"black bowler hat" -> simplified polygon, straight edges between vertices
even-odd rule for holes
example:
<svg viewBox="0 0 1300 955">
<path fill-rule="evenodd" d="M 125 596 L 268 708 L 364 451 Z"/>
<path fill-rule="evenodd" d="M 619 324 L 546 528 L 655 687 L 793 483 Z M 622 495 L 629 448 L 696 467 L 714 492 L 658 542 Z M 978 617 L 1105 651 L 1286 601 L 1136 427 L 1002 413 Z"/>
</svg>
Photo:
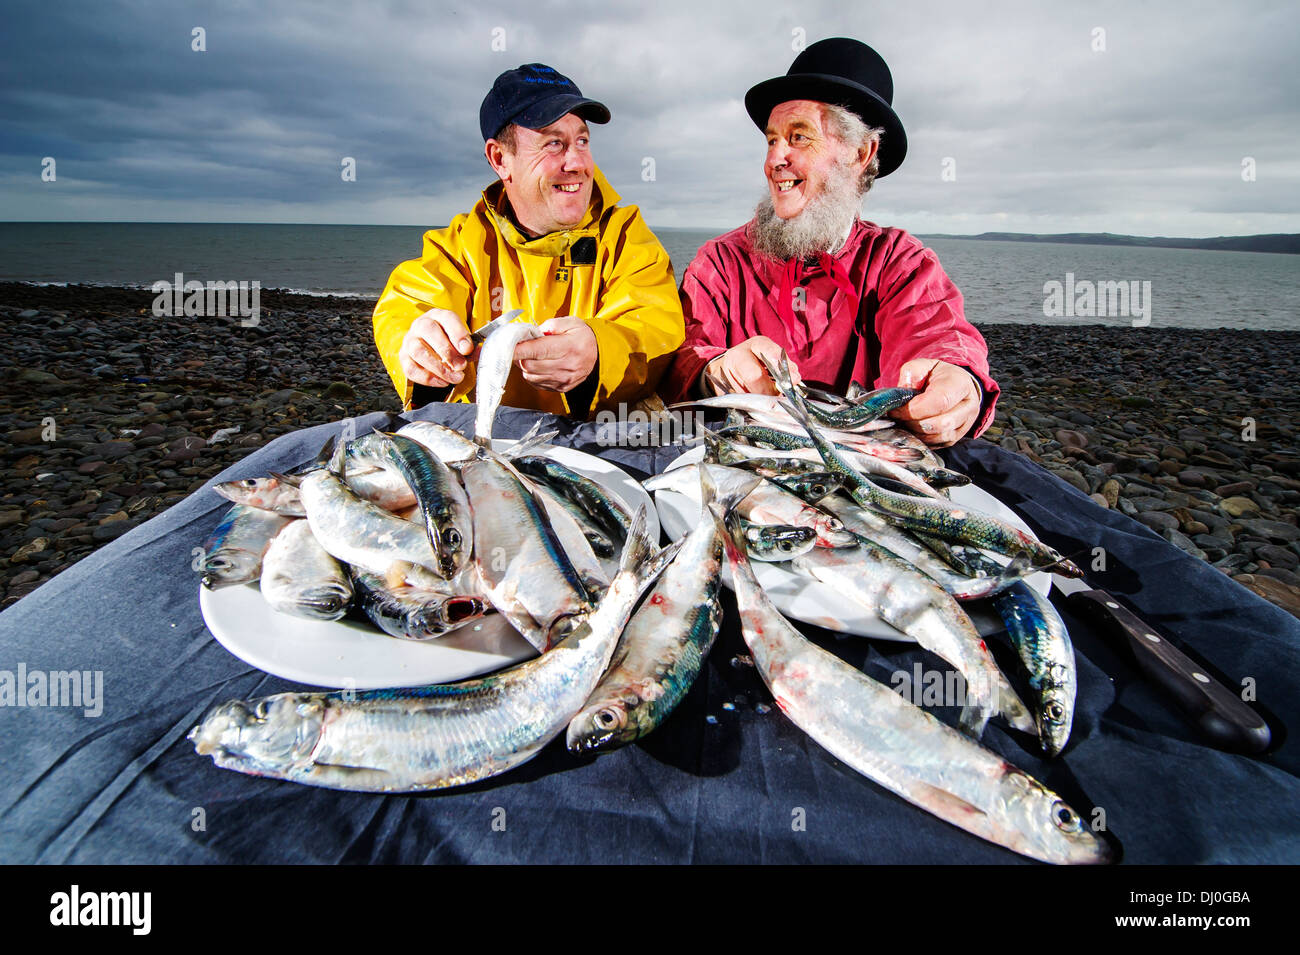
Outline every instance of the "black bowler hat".
<svg viewBox="0 0 1300 955">
<path fill-rule="evenodd" d="M 480 110 L 480 128 L 485 141 L 495 137 L 507 125 L 512 123 L 531 129 L 540 129 L 553 123 L 571 111 L 589 121 L 602 124 L 610 122 L 611 114 L 602 103 L 583 97 L 578 87 L 569 79 L 550 67 L 539 63 L 531 63 L 500 74 L 483 101 Z"/>
<path fill-rule="evenodd" d="M 786 75 L 762 82 L 750 89 L 745 97 L 746 110 L 761 131 L 766 128 L 771 111 L 778 104 L 793 100 L 809 100 L 839 105 L 856 114 L 873 127 L 883 127 L 885 131 L 878 154 L 880 164 L 879 177 L 886 176 L 901 165 L 907 150 L 906 134 L 892 107 L 893 81 L 884 59 L 865 43 L 849 38 L 829 38 L 813 43 L 798 55 Z"/>
</svg>

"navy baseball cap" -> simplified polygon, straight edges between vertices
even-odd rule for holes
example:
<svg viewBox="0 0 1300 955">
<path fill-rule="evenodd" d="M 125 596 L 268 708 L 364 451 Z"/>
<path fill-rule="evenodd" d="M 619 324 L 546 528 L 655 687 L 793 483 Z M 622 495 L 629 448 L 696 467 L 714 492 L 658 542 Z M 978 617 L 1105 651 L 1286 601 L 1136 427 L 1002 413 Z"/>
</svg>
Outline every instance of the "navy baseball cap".
<svg viewBox="0 0 1300 955">
<path fill-rule="evenodd" d="M 600 102 L 583 97 L 578 87 L 568 78 L 544 64 L 530 63 L 500 74 L 483 101 L 480 110 L 480 126 L 485 142 L 494 137 L 506 126 L 512 123 L 534 130 L 545 127 L 571 112 L 591 122 L 602 124 L 610 122 L 611 114 L 607 107 Z"/>
</svg>

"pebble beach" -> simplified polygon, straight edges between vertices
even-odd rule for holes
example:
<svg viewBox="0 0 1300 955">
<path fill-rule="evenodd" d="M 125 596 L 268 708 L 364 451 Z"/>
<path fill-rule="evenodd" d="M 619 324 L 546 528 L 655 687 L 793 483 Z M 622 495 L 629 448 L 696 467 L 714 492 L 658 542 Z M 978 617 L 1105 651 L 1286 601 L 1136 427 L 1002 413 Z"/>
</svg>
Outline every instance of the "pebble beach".
<svg viewBox="0 0 1300 955">
<path fill-rule="evenodd" d="M 150 291 L 96 286 L 41 286 L 0 282 L 0 319 L 7 331 L 0 352 L 6 384 L 0 403 L 0 445 L 5 480 L 0 490 L 0 602 L 7 607 L 51 577 L 186 496 L 214 475 L 282 433 L 368 412 L 401 410 L 371 339 L 371 300 L 262 292 L 259 323 L 245 328 L 237 318 L 156 317 Z M 1295 429 L 1300 417 L 1300 332 L 1002 324 L 979 326 L 989 343 L 993 375 L 1003 389 L 997 417 L 985 437 L 1044 466 L 1107 508 L 1118 509 L 1267 599 L 1300 617 L 1300 446 Z"/>
</svg>

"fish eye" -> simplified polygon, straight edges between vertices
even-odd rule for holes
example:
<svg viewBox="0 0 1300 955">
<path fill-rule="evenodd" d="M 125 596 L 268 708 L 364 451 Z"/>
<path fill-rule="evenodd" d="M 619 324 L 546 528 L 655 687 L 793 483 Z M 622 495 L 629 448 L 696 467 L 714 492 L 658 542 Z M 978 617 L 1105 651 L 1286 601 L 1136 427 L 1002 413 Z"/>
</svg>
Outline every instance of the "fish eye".
<svg viewBox="0 0 1300 955">
<path fill-rule="evenodd" d="M 267 719 L 269 712 L 268 702 L 264 699 L 258 701 L 254 709 L 254 714 L 257 719 L 263 721 Z"/>
<path fill-rule="evenodd" d="M 1049 721 L 1055 723 L 1059 723 L 1063 722 L 1065 714 L 1064 706 L 1058 701 L 1053 700 L 1047 702 L 1044 708 L 1044 714 Z"/>
<path fill-rule="evenodd" d="M 828 493 L 824 485 L 820 484 L 815 484 L 811 486 L 811 493 L 818 495 L 824 495 Z"/>
<path fill-rule="evenodd" d="M 257 488 L 257 479 L 245 479 L 240 482 L 241 486 L 248 488 Z"/>
<path fill-rule="evenodd" d="M 793 546 L 791 542 L 787 540 L 781 540 L 778 545 L 779 549 L 784 552 L 788 552 L 792 550 Z"/>
<path fill-rule="evenodd" d="M 594 715 L 593 720 L 597 727 L 604 730 L 608 730 L 616 728 L 620 723 L 620 714 L 614 707 L 607 707 L 600 710 Z"/>
<path fill-rule="evenodd" d="M 1065 832 L 1079 831 L 1081 821 L 1071 808 L 1062 801 L 1058 800 L 1052 805 L 1052 818 L 1057 827 Z"/>
<path fill-rule="evenodd" d="M 460 545 L 462 541 L 461 536 L 456 529 L 452 528 L 447 531 L 445 536 L 448 544 L 454 547 Z"/>
</svg>

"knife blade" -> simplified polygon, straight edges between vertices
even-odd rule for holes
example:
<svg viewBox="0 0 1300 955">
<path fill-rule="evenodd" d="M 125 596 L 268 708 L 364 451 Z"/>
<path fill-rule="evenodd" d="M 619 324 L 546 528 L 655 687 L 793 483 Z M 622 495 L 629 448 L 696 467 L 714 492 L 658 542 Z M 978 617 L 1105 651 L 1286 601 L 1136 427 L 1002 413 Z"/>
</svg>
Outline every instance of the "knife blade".
<svg viewBox="0 0 1300 955">
<path fill-rule="evenodd" d="M 1093 621 L 1108 638 L 1125 646 L 1147 680 L 1161 688 L 1176 701 L 1185 718 L 1217 748 L 1229 751 L 1251 754 L 1263 752 L 1270 744 L 1271 734 L 1267 723 L 1236 694 L 1206 672 L 1153 628 L 1107 592 L 1090 588 L 1085 581 L 1060 577 L 1054 574 L 1052 578 L 1072 609 Z"/>
<path fill-rule="evenodd" d="M 469 333 L 469 337 L 474 344 L 479 345 L 483 344 L 491 334 L 500 328 L 511 323 L 523 314 L 524 310 L 517 308 L 504 313 L 496 319 Z"/>
</svg>

